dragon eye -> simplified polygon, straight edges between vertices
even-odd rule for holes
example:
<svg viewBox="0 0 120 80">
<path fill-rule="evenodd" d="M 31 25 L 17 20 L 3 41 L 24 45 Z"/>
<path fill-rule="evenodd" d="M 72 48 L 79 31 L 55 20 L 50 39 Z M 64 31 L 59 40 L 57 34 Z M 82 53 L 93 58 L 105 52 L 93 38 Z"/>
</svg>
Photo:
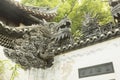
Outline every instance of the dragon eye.
<svg viewBox="0 0 120 80">
<path fill-rule="evenodd" d="M 70 25 L 71 23 L 70 22 L 66 22 L 66 25 Z"/>
</svg>

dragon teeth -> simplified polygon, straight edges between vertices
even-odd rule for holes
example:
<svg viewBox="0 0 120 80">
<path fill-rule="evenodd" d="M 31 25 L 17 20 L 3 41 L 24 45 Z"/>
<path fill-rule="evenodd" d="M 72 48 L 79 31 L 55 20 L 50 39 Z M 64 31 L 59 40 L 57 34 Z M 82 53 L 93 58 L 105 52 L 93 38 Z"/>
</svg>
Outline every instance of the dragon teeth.
<svg viewBox="0 0 120 80">
<path fill-rule="evenodd" d="M 62 40 L 65 36 L 64 33 L 63 35 L 62 33 Z"/>
</svg>

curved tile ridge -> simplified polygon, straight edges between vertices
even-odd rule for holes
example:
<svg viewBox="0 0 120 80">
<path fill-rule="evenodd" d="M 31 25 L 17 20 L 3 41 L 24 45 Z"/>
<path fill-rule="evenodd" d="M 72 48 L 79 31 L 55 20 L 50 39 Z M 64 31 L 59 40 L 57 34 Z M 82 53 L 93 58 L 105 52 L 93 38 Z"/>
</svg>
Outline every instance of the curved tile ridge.
<svg viewBox="0 0 120 80">
<path fill-rule="evenodd" d="M 0 24 L 0 45 L 6 47 L 7 48 L 14 49 L 14 46 L 16 39 L 20 38 L 19 39 L 24 37 L 22 36 L 29 32 L 34 28 L 38 27 L 38 25 L 33 25 L 25 28 L 23 27 L 10 27 L 5 25 L 1 23 Z M 39 24 L 39 26 L 40 26 L 40 25 Z"/>
<path fill-rule="evenodd" d="M 93 36 L 84 40 L 78 40 L 78 41 L 73 43 L 73 44 L 66 45 L 62 47 L 59 47 L 51 51 L 53 52 L 50 53 L 54 53 L 56 55 L 65 54 L 63 53 L 69 52 L 73 50 L 80 49 L 88 46 L 93 45 L 97 43 L 98 43 L 114 38 L 120 36 L 120 28 L 116 28 L 116 29 L 108 31 L 108 32 L 100 34 L 100 35 Z"/>
<path fill-rule="evenodd" d="M 0 23 L 0 45 L 11 49 L 14 49 L 14 43 L 16 39 L 22 37 L 22 35 L 28 30 L 21 30 L 23 29 L 18 30 L 17 28 L 9 27 L 5 25 Z"/>
<path fill-rule="evenodd" d="M 13 2 L 12 0 L 12 4 L 16 6 L 17 7 L 18 7 L 28 13 L 34 16 L 36 16 L 36 17 L 41 19 L 42 18 L 47 19 L 45 20 L 49 20 L 53 18 L 57 15 L 57 11 L 58 7 L 56 7 L 52 9 L 46 9 L 48 8 L 44 9 L 41 9 L 40 7 L 26 6 L 22 4 L 18 3 L 20 2 L 14 2 L 16 1 Z"/>
</svg>

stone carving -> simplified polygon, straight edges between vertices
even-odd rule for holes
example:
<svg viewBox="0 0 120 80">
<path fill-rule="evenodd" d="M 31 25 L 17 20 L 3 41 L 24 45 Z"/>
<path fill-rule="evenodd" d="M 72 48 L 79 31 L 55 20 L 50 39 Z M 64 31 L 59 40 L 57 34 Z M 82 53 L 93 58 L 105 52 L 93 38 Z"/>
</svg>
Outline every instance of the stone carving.
<svg viewBox="0 0 120 80">
<path fill-rule="evenodd" d="M 79 72 L 79 78 L 83 78 L 92 76 L 101 75 L 105 74 L 114 73 L 114 70 L 113 63 L 111 62 L 107 63 L 106 63 L 98 65 L 88 67 L 82 68 L 78 70 Z"/>
<path fill-rule="evenodd" d="M 3 0 L 1 1 L 0 2 L 0 21 L 1 19 L 2 23 L 0 23 L 0 45 L 1 45 L 7 48 L 4 50 L 6 56 L 15 62 L 21 65 L 24 69 L 37 68 L 46 68 L 52 66 L 55 54 L 53 49 L 64 46 L 64 45 L 69 44 L 72 42 L 71 37 L 71 33 L 70 28 L 71 30 L 70 24 L 71 26 L 71 21 L 67 18 L 66 17 L 59 22 L 46 22 L 48 21 L 56 16 L 57 8 L 51 9 L 43 7 L 39 8 L 38 7 L 26 6 L 13 1 L 14 0 Z M 21 23 L 23 24 L 22 27 L 18 27 Z"/>
<path fill-rule="evenodd" d="M 91 17 L 91 14 L 89 13 L 88 12 L 85 16 L 85 20 L 83 22 L 82 31 L 82 35 L 83 33 L 82 39 L 90 38 L 94 36 L 100 35 L 101 34 L 109 32 L 107 31 L 112 31 L 115 27 L 116 26 L 112 23 L 114 22 L 110 22 L 104 25 L 99 25 L 99 24 L 96 17 Z"/>
<path fill-rule="evenodd" d="M 99 29 L 99 25 L 97 21 L 97 18 L 95 17 L 91 17 L 91 15 L 92 14 L 88 13 L 86 14 L 85 15 L 85 21 L 84 19 L 82 28 L 83 38 L 88 38 L 92 36 L 97 35 L 100 33 Z"/>
<path fill-rule="evenodd" d="M 119 25 L 118 23 L 120 22 L 120 1 L 118 0 L 113 1 L 115 0 L 109 0 L 109 4 L 111 7 L 111 12 L 113 16 L 114 20 L 115 23 Z"/>
<path fill-rule="evenodd" d="M 8 30 L 13 31 L 13 29 L 15 29 L 14 32 L 20 32 L 21 29 L 23 31 L 21 36 L 13 41 L 15 43 L 11 43 L 14 45 L 8 44 L 7 45 L 11 45 L 12 49 L 7 49 L 9 48 L 4 49 L 5 55 L 9 58 L 15 62 L 19 64 L 25 69 L 30 69 L 31 67 L 36 68 L 46 68 L 52 66 L 53 58 L 55 55 L 52 50 L 56 48 L 61 47 L 72 42 L 71 39 L 71 34 L 70 29 L 71 21 L 69 19 L 65 18 L 58 23 L 54 22 L 45 22 L 44 25 L 34 25 L 30 27 L 24 28 L 11 28 Z M 8 42 L 10 41 L 5 41 L 5 43 Z M 2 27 L 4 28 L 6 27 Z M 5 30 L 7 29 L 3 29 Z M 6 44 L 4 45 L 6 46 Z"/>
<path fill-rule="evenodd" d="M 92 17 L 91 13 L 86 13 L 85 16 L 85 20 L 83 22 L 82 30 L 81 30 L 83 35 L 82 38 L 83 39 L 90 38 L 94 36 L 106 33 L 109 31 L 111 31 L 115 28 L 119 27 L 120 19 L 120 1 L 118 0 L 112 1 L 114 0 L 109 0 L 109 4 L 111 7 L 111 12 L 114 19 L 115 24 L 112 22 L 110 22 L 104 25 L 99 25 L 98 20 L 97 22 L 97 17 L 95 16 L 96 17 Z"/>
</svg>

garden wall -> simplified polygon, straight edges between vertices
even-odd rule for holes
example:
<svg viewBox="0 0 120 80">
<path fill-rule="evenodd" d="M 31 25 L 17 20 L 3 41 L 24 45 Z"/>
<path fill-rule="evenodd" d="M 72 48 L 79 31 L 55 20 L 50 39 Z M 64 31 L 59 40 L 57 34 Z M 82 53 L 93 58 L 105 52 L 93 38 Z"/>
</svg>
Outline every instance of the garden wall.
<svg viewBox="0 0 120 80">
<path fill-rule="evenodd" d="M 16 79 L 14 80 L 120 80 L 120 45 L 120 38 L 117 38 L 113 39 L 100 43 L 90 46 L 84 48 L 69 52 L 65 54 L 58 56 L 55 57 L 54 65 L 52 67 L 45 70 L 39 69 L 33 69 L 25 71 L 21 69 L 18 69 L 18 76 L 14 78 Z M 6 69 L 6 71 L 4 75 L 2 75 L 4 79 L 5 80 L 10 80 L 11 74 L 12 76 L 12 71 Z M 2 51 L 2 46 L 1 49 L 1 54 L 0 58 L 4 60 L 5 59 L 7 59 L 4 55 Z M 13 63 L 12 63 L 13 65 L 15 64 Z"/>
</svg>

